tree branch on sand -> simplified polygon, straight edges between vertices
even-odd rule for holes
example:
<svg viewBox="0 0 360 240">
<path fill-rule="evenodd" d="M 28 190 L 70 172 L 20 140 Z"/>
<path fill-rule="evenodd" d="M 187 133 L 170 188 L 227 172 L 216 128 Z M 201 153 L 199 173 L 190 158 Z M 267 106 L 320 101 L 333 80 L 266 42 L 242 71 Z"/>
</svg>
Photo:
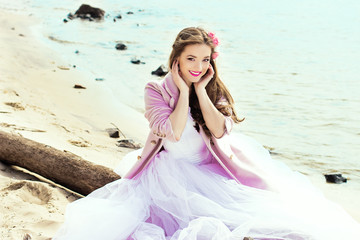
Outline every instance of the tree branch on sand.
<svg viewBox="0 0 360 240">
<path fill-rule="evenodd" d="M 50 146 L 33 141 L 16 135 L 0 131 L 0 161 L 1 161 L 7 164 L 19 166 L 37 174 L 82 195 L 86 195 L 110 182 L 120 179 L 120 176 L 114 172 L 109 168 L 89 162 L 72 153 L 58 150 Z"/>
</svg>

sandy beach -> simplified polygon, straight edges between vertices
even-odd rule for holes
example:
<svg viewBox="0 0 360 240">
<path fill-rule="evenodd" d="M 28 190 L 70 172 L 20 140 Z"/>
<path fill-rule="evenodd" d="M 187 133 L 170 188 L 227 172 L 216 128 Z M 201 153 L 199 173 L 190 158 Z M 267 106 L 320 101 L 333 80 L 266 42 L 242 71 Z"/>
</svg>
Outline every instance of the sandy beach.
<svg viewBox="0 0 360 240">
<path fill-rule="evenodd" d="M 139 143 L 144 142 L 148 128 L 148 123 L 142 114 L 115 100 L 106 88 L 85 73 L 77 70 L 72 63 L 67 62 L 53 50 L 44 45 L 35 37 L 31 27 L 38 24 L 38 20 L 31 16 L 18 15 L 0 10 L 0 47 L 1 51 L 0 66 L 0 130 L 16 134 L 53 147 L 71 152 L 89 161 L 106 166 L 113 169 L 118 165 L 124 155 L 133 149 L 116 147 L 116 139 L 110 138 L 105 129 L 117 126 L 128 137 Z M 66 205 L 79 197 L 53 184 L 39 179 L 31 174 L 10 166 L 0 163 L 0 215 L 0 239 L 22 239 L 26 233 L 39 240 L 51 238 L 63 221 Z M 331 185 L 324 183 L 322 176 L 310 178 L 324 193 L 328 198 L 340 204 L 356 219 L 360 222 L 360 216 L 355 199 L 360 198 L 359 193 L 353 195 L 351 182 L 347 185 Z M 80 84 L 87 89 L 73 89 L 74 84 Z"/>
<path fill-rule="evenodd" d="M 87 160 L 112 168 L 116 167 L 124 155 L 132 149 L 116 147 L 116 139 L 110 138 L 105 129 L 117 126 L 127 137 L 132 139 L 136 142 L 143 142 L 144 133 L 147 129 L 146 119 L 141 114 L 115 101 L 101 85 L 83 73 L 79 73 L 72 65 L 66 62 L 52 50 L 41 44 L 35 37 L 29 26 L 38 24 L 37 20 L 30 16 L 17 15 L 1 11 L 0 44 L 1 51 L 0 68 L 0 130 L 16 134 L 35 141 L 46 144 L 61 150 L 69 151 Z M 51 237 L 62 222 L 66 205 L 78 197 L 71 193 L 56 187 L 52 184 L 43 182 L 31 175 L 0 163 L 0 193 L 1 203 L 0 233 L 1 239 L 22 239 L 25 233 L 30 233 L 33 239 L 47 239 Z M 86 89 L 78 89 L 72 88 L 76 83 L 86 87 Z"/>
</svg>

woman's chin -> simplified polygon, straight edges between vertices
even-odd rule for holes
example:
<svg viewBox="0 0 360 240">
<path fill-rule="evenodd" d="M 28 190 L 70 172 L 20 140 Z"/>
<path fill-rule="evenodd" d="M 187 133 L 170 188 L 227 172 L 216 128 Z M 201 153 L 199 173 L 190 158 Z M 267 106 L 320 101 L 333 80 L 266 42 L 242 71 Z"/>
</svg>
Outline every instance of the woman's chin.
<svg viewBox="0 0 360 240">
<path fill-rule="evenodd" d="M 199 82 L 200 78 L 200 77 L 195 78 L 193 77 L 189 78 L 188 79 L 187 77 L 186 82 L 192 84 Z"/>
<path fill-rule="evenodd" d="M 199 82 L 199 81 L 201 78 L 201 76 L 194 77 L 192 76 L 189 78 L 188 78 L 190 82 L 194 83 Z"/>
</svg>

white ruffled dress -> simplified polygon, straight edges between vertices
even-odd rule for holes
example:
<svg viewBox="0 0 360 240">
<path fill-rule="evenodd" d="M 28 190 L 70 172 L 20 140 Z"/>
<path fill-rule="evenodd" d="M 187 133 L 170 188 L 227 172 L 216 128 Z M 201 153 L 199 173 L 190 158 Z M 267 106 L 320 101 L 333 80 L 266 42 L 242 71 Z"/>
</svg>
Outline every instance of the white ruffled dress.
<svg viewBox="0 0 360 240">
<path fill-rule="evenodd" d="M 74 240 L 170 240 L 241 240 L 245 237 L 256 239 L 319 239 L 324 240 L 337 239 L 360 240 L 360 224 L 353 219 L 340 207 L 324 198 L 320 192 L 314 188 L 306 178 L 300 174 L 292 171 L 282 163 L 272 160 L 266 150 L 248 137 L 238 134 L 233 134 L 233 141 L 238 141 L 253 157 L 254 161 L 263 161 L 265 167 L 272 171 L 275 178 L 281 176 L 282 191 L 278 193 L 253 188 L 237 183 L 223 174 L 219 174 L 213 171 L 212 157 L 201 136 L 195 129 L 190 113 L 181 140 L 177 142 L 164 141 L 164 150 L 158 153 L 155 158 L 137 179 L 121 179 L 108 184 L 87 196 L 68 205 L 64 223 L 53 239 Z M 127 154 L 123 160 L 135 159 L 142 149 Z"/>
</svg>

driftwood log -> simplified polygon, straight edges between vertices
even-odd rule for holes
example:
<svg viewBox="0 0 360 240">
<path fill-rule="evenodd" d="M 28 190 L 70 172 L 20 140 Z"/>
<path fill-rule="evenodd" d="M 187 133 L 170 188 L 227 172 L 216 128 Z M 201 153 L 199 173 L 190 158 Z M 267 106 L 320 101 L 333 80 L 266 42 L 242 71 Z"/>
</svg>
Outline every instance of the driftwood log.
<svg viewBox="0 0 360 240">
<path fill-rule="evenodd" d="M 0 131 L 0 161 L 1 161 L 7 164 L 19 166 L 44 177 L 79 194 L 86 195 L 114 180 L 120 179 L 120 176 L 105 166 L 97 165 L 85 160 L 78 156 L 69 152 L 61 151 L 49 146 L 12 134 Z"/>
</svg>

